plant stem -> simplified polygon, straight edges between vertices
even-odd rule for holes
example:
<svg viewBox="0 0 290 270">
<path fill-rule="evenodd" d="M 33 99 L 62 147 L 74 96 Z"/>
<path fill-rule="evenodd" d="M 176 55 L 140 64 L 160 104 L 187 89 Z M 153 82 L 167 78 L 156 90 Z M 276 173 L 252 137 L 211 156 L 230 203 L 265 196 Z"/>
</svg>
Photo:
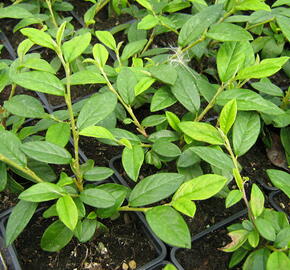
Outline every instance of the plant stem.
<svg viewBox="0 0 290 270">
<path fill-rule="evenodd" d="M 184 53 L 196 45 L 200 43 L 206 39 L 206 35 L 204 34 L 208 31 L 206 30 L 200 38 L 190 44 L 186 47 L 181 50 L 182 53 Z"/>
<path fill-rule="evenodd" d="M 51 15 L 52 21 L 55 27 L 58 28 L 58 25 L 55 18 L 52 8 L 51 1 L 50 0 L 46 0 L 47 5 Z"/>
<path fill-rule="evenodd" d="M 268 23 L 274 20 L 274 18 L 270 18 L 272 19 L 269 19 L 265 21 L 252 25 L 247 25 L 245 29 L 248 30 L 261 25 Z"/>
<path fill-rule="evenodd" d="M 103 2 L 99 2 L 95 9 L 95 17 L 99 11 L 111 1 L 109 0 L 104 0 Z"/>
<path fill-rule="evenodd" d="M 107 85 L 110 91 L 114 93 L 117 97 L 118 99 L 132 118 L 133 122 L 137 128 L 137 129 L 143 136 L 148 137 L 148 136 L 144 128 L 140 123 L 136 117 L 130 105 L 126 104 L 126 103 L 116 90 L 112 85 L 107 76 L 103 68 L 99 66 L 98 66 L 107 83 Z"/>
<path fill-rule="evenodd" d="M 2 161 L 15 168 L 18 170 L 19 170 L 32 177 L 35 181 L 39 183 L 44 182 L 44 180 L 43 180 L 35 174 L 32 170 L 27 167 L 22 167 L 13 161 L 0 154 L 0 161 Z"/>
<path fill-rule="evenodd" d="M 147 50 L 153 41 L 155 36 L 155 27 L 152 31 L 148 41 L 146 45 L 143 50 L 142 49 L 141 56 L 146 50 L 147 52 Z"/>
<path fill-rule="evenodd" d="M 10 94 L 8 100 L 9 100 L 14 96 L 16 88 L 16 84 L 13 83 L 12 85 Z"/>
<path fill-rule="evenodd" d="M 126 206 L 123 206 L 119 208 L 118 211 L 134 211 L 141 212 L 145 212 L 151 209 L 153 207 L 145 208 L 138 208 Z"/>
<path fill-rule="evenodd" d="M 281 108 L 284 109 L 286 109 L 289 104 L 290 100 L 290 87 L 289 87 L 285 95 L 282 100 Z"/>
</svg>

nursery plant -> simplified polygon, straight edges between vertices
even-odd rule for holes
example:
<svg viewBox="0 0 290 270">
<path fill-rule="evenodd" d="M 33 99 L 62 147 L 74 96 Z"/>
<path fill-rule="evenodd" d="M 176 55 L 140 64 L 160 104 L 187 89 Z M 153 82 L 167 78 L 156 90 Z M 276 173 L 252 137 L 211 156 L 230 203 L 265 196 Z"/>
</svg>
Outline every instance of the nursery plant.
<svg viewBox="0 0 290 270">
<path fill-rule="evenodd" d="M 45 231 L 41 240 L 42 249 L 57 252 L 75 237 L 82 243 L 93 238 L 95 231 L 104 228 L 102 219 L 115 218 L 122 210 L 143 212 L 149 225 L 158 237 L 170 245 L 191 248 L 191 239 L 188 227 L 181 214 L 194 218 L 197 202 L 215 196 L 223 197 L 227 208 L 243 200 L 248 210 L 248 219 L 241 224 L 229 226 L 232 242 L 222 250 L 233 253 L 229 266 L 233 267 L 245 258 L 244 270 L 258 266 L 262 269 L 289 269 L 289 223 L 286 215 L 264 207 L 265 196 L 256 183 L 252 185 L 249 201 L 245 183 L 256 181 L 243 176 L 238 159 L 249 151 L 259 137 L 274 129 L 280 136 L 285 153 L 282 170 L 267 170 L 270 180 L 289 197 L 289 154 L 290 92 L 289 83 L 280 86 L 278 77 L 283 71 L 289 77 L 289 2 L 278 0 L 271 6 L 260 0 L 228 1 L 166 1 L 148 0 L 126 1 L 89 1 L 93 4 L 84 15 L 85 27 L 75 30 L 71 18 L 64 12 L 72 10 L 72 5 L 64 1 L 16 1 L 11 6 L 0 8 L 0 18 L 22 19 L 13 30 L 20 31 L 25 39 L 18 45 L 16 61 L 0 61 L 0 93 L 6 86 L 11 88 L 10 95 L 0 108 L 0 187 L 21 191 L 18 202 L 8 220 L 6 240 L 10 245 L 27 225 L 40 203 L 50 207 L 42 214 L 46 218 L 57 217 Z M 93 160 L 82 161 L 79 156 L 79 142 L 81 137 L 92 137 L 104 144 L 119 146 L 122 152 L 122 164 L 132 188 L 113 183 L 101 182 L 114 174 L 111 169 L 97 166 Z M 111 12 L 130 15 L 136 20 L 111 30 L 95 31 L 96 16 L 109 3 Z M 63 98 L 66 106 L 52 113 L 33 95 L 34 91 Z M 93 95 L 78 102 L 71 100 L 75 86 L 92 87 L 97 90 Z M 143 163 L 155 166 L 156 174 L 139 177 Z M 156 46 L 159 37 L 172 36 L 167 47 Z M 48 61 L 41 53 L 31 51 L 36 44 L 51 57 Z M 56 165 L 66 165 L 66 171 L 56 175 L 52 168 Z M 15 180 L 15 174 L 31 181 L 28 185 Z M 25 90 L 20 94 L 14 91 L 20 87 Z M 229 184 L 234 182 L 237 188 L 231 189 Z"/>
</svg>

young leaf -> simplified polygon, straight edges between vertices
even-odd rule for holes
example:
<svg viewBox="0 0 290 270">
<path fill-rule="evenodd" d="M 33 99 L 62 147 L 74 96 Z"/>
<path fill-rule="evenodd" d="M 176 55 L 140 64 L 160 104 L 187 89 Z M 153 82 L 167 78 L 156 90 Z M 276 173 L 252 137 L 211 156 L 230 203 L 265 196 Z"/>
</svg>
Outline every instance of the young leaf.
<svg viewBox="0 0 290 270">
<path fill-rule="evenodd" d="M 13 242 L 23 230 L 29 222 L 33 215 L 36 209 L 38 204 L 33 202 L 28 202 L 20 200 L 13 209 L 9 217 L 6 228 L 6 233 L 5 237 L 7 246 L 11 245 Z"/>
<path fill-rule="evenodd" d="M 137 29 L 148 30 L 154 28 L 159 22 L 158 18 L 153 16 L 154 15 L 149 14 L 142 18 L 142 19 L 138 24 Z"/>
<path fill-rule="evenodd" d="M 82 129 L 80 133 L 79 134 L 83 136 L 93 137 L 98 138 L 102 138 L 111 140 L 115 141 L 117 140 L 111 132 L 107 129 L 101 126 L 89 126 L 89 127 Z"/>
<path fill-rule="evenodd" d="M 51 125 L 48 129 L 46 133 L 45 140 L 48 142 L 52 143 L 61 147 L 65 147 L 68 142 L 69 142 L 70 134 L 70 125 L 67 123 L 56 123 L 58 124 Z"/>
<path fill-rule="evenodd" d="M 221 23 L 212 25 L 209 30 L 206 34 L 207 37 L 220 41 L 242 41 L 253 40 L 253 38 L 249 32 L 240 26 L 234 24 L 223 22 Z"/>
<path fill-rule="evenodd" d="M 21 150 L 27 155 L 32 158 L 36 160 L 48 163 L 57 164 L 68 164 L 70 163 L 72 158 L 70 153 L 65 149 L 59 146 L 49 142 L 43 141 L 34 141 L 25 143 L 21 146 Z"/>
<path fill-rule="evenodd" d="M 85 34 L 78 36 L 77 36 L 70 40 L 63 43 L 62 50 L 65 58 L 68 63 L 72 62 L 74 60 L 82 54 L 86 49 L 89 45 L 91 40 L 91 34 L 89 33 L 85 33 Z"/>
<path fill-rule="evenodd" d="M 97 62 L 99 67 L 103 68 L 105 65 L 108 59 L 109 54 L 108 53 L 107 49 L 101 44 L 98 43 L 94 45 L 93 50 L 93 54 L 94 58 Z"/>
<path fill-rule="evenodd" d="M 115 203 L 115 198 L 109 193 L 98 188 L 89 188 L 87 189 L 86 189 L 80 193 L 80 197 L 81 201 L 88 205 L 99 208 L 107 208 L 113 206 Z"/>
<path fill-rule="evenodd" d="M 129 204 L 134 207 L 147 205 L 153 203 L 157 202 L 168 197 L 176 191 L 179 186 L 183 183 L 184 179 L 183 175 L 175 173 L 160 173 L 153 175 L 149 176 L 143 179 L 135 186 L 130 195 L 129 200 Z"/>
<path fill-rule="evenodd" d="M 180 120 L 177 115 L 172 112 L 168 111 L 164 112 L 166 113 L 166 118 L 169 124 L 172 129 L 178 132 L 180 132 L 180 130 L 178 126 L 178 125 L 180 122 Z"/>
<path fill-rule="evenodd" d="M 19 196 L 20 199 L 31 202 L 40 202 L 52 200 L 62 197 L 66 193 L 65 190 L 61 187 L 55 184 L 46 182 L 42 182 L 44 183 L 39 183 L 34 185 L 22 192 Z"/>
<path fill-rule="evenodd" d="M 108 91 L 107 91 L 103 93 L 98 93 L 90 97 L 82 108 L 79 115 L 77 122 L 77 127 L 81 130 L 87 127 L 92 126 L 96 124 L 107 117 L 107 116 L 113 112 L 115 108 L 117 103 L 117 99 L 116 95 Z"/>
<path fill-rule="evenodd" d="M 56 40 L 58 45 L 60 46 L 63 39 L 64 34 L 67 22 L 65 20 L 60 26 L 57 31 L 56 36 Z"/>
<path fill-rule="evenodd" d="M 143 163 L 144 159 L 144 152 L 141 146 L 137 145 L 133 145 L 131 149 L 127 147 L 124 148 L 122 155 L 122 163 L 125 170 L 128 175 L 132 180 L 136 182 L 138 178 L 140 169 Z"/>
<path fill-rule="evenodd" d="M 116 50 L 117 46 L 116 47 L 116 42 L 113 36 L 110 32 L 106 31 L 96 31 L 95 33 L 97 37 L 102 43 L 108 47 L 113 50 Z"/>
<path fill-rule="evenodd" d="M 22 167 L 26 166 L 27 162 L 26 156 L 23 153 L 20 149 L 21 145 L 21 142 L 17 136 L 11 132 L 4 130 L 0 132 L 0 136 L 1 140 L 0 147 L 0 160 L 6 161 L 1 158 L 6 158 L 12 161 L 18 165 Z"/>
<path fill-rule="evenodd" d="M 182 132 L 184 132 L 186 135 L 195 140 L 200 141 L 206 142 L 212 144 L 223 145 L 224 143 L 222 138 L 219 133 L 217 129 L 211 125 L 207 123 L 203 123 L 187 121 L 183 121 L 185 122 L 182 122 L 178 125 Z"/>
<path fill-rule="evenodd" d="M 152 11 L 153 9 L 150 3 L 151 2 L 149 2 L 146 0 L 136 0 L 140 5 L 144 7 L 148 10 Z"/>
<path fill-rule="evenodd" d="M 65 89 L 63 84 L 62 83 L 57 77 L 50 73 L 41 71 L 28 71 L 30 72 L 25 72 L 13 75 L 13 82 L 27 89 L 31 90 L 45 93 L 58 96 L 63 96 L 64 94 Z"/>
<path fill-rule="evenodd" d="M 237 112 L 237 104 L 235 99 L 233 99 L 227 103 L 223 108 L 220 115 L 219 122 L 221 130 L 223 131 L 226 136 L 228 133 L 235 121 Z"/>
<path fill-rule="evenodd" d="M 173 197 L 173 201 L 181 198 L 191 200 L 203 200 L 207 199 L 211 197 L 217 193 L 223 188 L 227 181 L 228 180 L 224 177 L 219 175 L 211 174 L 207 174 L 200 176 L 193 179 L 184 183 L 180 187 L 176 192 Z"/>
<path fill-rule="evenodd" d="M 71 230 L 73 231 L 75 228 L 77 224 L 78 220 L 78 211 L 76 206 L 73 200 L 70 195 L 65 195 L 57 200 L 56 207 L 57 212 L 60 220 Z"/>
<path fill-rule="evenodd" d="M 150 88 L 150 87 L 155 81 L 155 79 L 150 77 L 142 77 L 135 86 L 134 88 L 135 96 L 137 96 L 144 92 L 145 91 Z"/>
<path fill-rule="evenodd" d="M 73 236 L 73 232 L 64 225 L 61 221 L 57 220 L 57 221 L 53 222 L 45 231 L 41 239 L 41 248 L 46 251 L 51 252 L 56 252 L 60 250 L 68 244 L 71 240 Z"/>
<path fill-rule="evenodd" d="M 241 200 L 243 196 L 242 192 L 239 190 L 231 190 L 228 194 L 226 198 L 225 204 L 226 208 L 228 208 L 235 204 Z"/>
<path fill-rule="evenodd" d="M 180 214 L 172 208 L 168 206 L 158 206 L 154 207 L 146 212 L 146 219 L 150 227 L 157 236 L 163 241 L 170 245 L 180 247 L 187 248 L 191 248 L 191 239 L 189 230 L 186 223 Z"/>
<path fill-rule="evenodd" d="M 253 184 L 251 191 L 251 195 L 250 204 L 251 210 L 255 218 L 261 215 L 264 209 L 264 203 L 265 199 L 263 193 L 256 184 Z"/>
<path fill-rule="evenodd" d="M 181 199 L 176 200 L 172 202 L 172 206 L 178 211 L 192 218 L 194 217 L 196 210 L 196 204 L 192 201 L 185 199 L 181 198 Z"/>
<path fill-rule="evenodd" d="M 274 186 L 280 189 L 290 198 L 290 174 L 286 172 L 280 170 L 270 169 L 266 170 L 266 171 L 270 179 Z"/>
<path fill-rule="evenodd" d="M 90 169 L 84 173 L 84 179 L 88 181 L 101 181 L 106 179 L 111 176 L 114 172 L 112 169 L 104 167 L 95 167 L 91 169 Z"/>
<path fill-rule="evenodd" d="M 31 41 L 38 45 L 49 48 L 53 50 L 57 49 L 56 48 L 56 44 L 53 40 L 50 35 L 40 30 L 33 28 L 26 28 L 20 30 L 23 35 L 28 37 Z"/>
<path fill-rule="evenodd" d="M 239 112 L 237 116 L 237 118 L 233 128 L 233 141 L 234 151 L 236 155 L 240 156 L 246 153 L 255 143 L 259 135 L 260 131 L 260 119 L 258 114 L 254 112 Z"/>
<path fill-rule="evenodd" d="M 123 51 L 121 58 L 122 61 L 124 61 L 128 59 L 137 53 L 141 51 L 147 42 L 147 39 L 142 39 L 137 41 L 128 43 L 124 48 Z"/>
</svg>

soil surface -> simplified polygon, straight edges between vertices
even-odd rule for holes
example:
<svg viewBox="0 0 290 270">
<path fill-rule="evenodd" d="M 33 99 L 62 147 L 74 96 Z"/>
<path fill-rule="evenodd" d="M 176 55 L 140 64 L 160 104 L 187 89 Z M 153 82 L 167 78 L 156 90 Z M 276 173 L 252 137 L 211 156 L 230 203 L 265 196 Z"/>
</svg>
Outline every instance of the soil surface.
<svg viewBox="0 0 290 270">
<path fill-rule="evenodd" d="M 40 239 L 46 227 L 51 224 L 51 220 L 45 219 L 38 213 L 32 220 L 24 231 L 15 242 L 15 244 L 20 262 L 24 270 L 47 270 L 51 269 L 58 270 L 68 269 L 81 270 L 121 270 L 124 264 L 131 265 L 135 263 L 137 268 L 144 265 L 158 256 L 157 252 L 152 242 L 145 233 L 143 226 L 136 216 L 126 214 L 113 221 L 105 220 L 104 224 L 109 228 L 109 232 L 101 235 L 95 235 L 93 239 L 89 242 L 81 244 L 75 238 L 64 248 L 58 253 L 51 253 L 43 251 L 40 247 Z"/>
<path fill-rule="evenodd" d="M 281 192 L 277 194 L 273 197 L 274 204 L 275 202 L 277 205 L 278 206 L 288 215 L 289 218 L 290 214 L 290 202 L 288 197 L 282 192 Z"/>
</svg>

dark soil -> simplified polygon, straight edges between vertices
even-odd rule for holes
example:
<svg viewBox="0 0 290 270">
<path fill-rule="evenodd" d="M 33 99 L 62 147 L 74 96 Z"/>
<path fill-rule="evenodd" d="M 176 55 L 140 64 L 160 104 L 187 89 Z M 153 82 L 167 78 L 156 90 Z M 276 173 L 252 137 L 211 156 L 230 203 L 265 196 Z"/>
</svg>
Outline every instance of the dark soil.
<svg viewBox="0 0 290 270">
<path fill-rule="evenodd" d="M 17 200 L 18 195 L 10 192 L 7 190 L 0 192 L 0 213 L 10 208 L 16 204 L 18 200 L 18 198 Z"/>
<path fill-rule="evenodd" d="M 289 198 L 282 192 L 281 192 L 277 194 L 273 197 L 274 203 L 276 203 L 289 217 L 290 213 L 290 205 Z"/>
<path fill-rule="evenodd" d="M 41 250 L 40 245 L 41 236 L 46 227 L 52 222 L 37 214 L 30 223 L 25 231 L 20 235 L 15 244 L 20 262 L 24 270 L 68 269 L 113 270 L 117 270 L 122 269 L 123 263 L 129 264 L 132 260 L 136 262 L 137 268 L 147 263 L 151 260 L 157 257 L 157 253 L 151 241 L 144 232 L 142 223 L 137 219 L 135 215 L 122 215 L 118 219 L 113 221 L 107 220 L 103 222 L 108 227 L 110 231 L 102 235 L 97 235 L 88 243 L 81 244 L 74 238 L 69 244 L 58 253 L 51 253 Z"/>
</svg>

